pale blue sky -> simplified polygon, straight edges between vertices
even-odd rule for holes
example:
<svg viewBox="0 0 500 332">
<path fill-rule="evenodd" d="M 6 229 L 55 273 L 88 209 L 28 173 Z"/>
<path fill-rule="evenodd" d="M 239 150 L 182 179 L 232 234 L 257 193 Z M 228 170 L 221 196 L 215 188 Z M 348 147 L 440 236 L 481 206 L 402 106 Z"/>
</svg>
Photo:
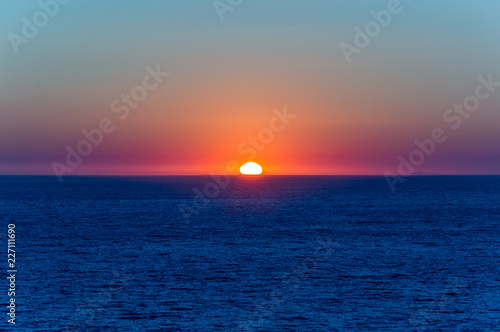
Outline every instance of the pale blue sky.
<svg viewBox="0 0 500 332">
<path fill-rule="evenodd" d="M 397 154 L 411 151 L 414 138 L 422 137 L 441 123 L 444 110 L 473 92 L 479 75 L 492 74 L 500 80 L 500 1 L 433 0 L 401 1 L 402 11 L 348 65 L 339 46 L 341 42 L 353 43 L 355 25 L 361 27 L 373 19 L 369 13 L 387 8 L 388 1 L 281 0 L 245 0 L 220 20 L 211 1 L 75 1 L 60 6 L 60 12 L 25 45 L 21 45 L 16 55 L 6 35 L 11 32 L 21 34 L 22 16 L 30 18 L 40 9 L 38 1 L 11 1 L 0 2 L 0 157 L 0 172 L 10 172 L 20 165 L 34 171 L 48 172 L 50 161 L 64 156 L 64 145 L 74 143 L 82 129 L 93 124 L 108 112 L 110 102 L 142 77 L 145 66 L 159 63 L 171 73 L 171 79 L 154 94 L 155 105 L 147 105 L 141 113 L 105 146 L 89 158 L 88 164 L 108 163 L 115 150 L 123 160 L 137 160 L 136 151 L 158 139 L 162 132 L 142 133 L 137 127 L 151 123 L 158 114 L 166 120 L 163 131 L 173 133 L 188 114 L 195 118 L 212 117 L 209 109 L 229 105 L 237 123 L 237 112 L 246 112 L 244 105 L 252 105 L 257 117 L 264 117 L 271 104 L 287 104 L 303 110 L 302 131 L 289 139 L 303 141 L 307 131 L 316 133 L 296 154 L 298 159 L 311 158 L 323 164 L 334 154 L 350 161 L 349 166 L 373 158 L 373 172 L 378 173 L 393 166 Z M 491 142 L 500 138 L 492 123 L 499 123 L 500 92 L 482 104 L 482 109 L 449 143 L 447 149 L 426 164 L 426 171 L 445 171 L 457 167 L 457 172 L 498 173 L 499 148 Z M 194 129 L 173 135 L 185 151 L 197 151 Z M 209 122 L 195 129 L 218 142 L 216 124 L 210 126 Z M 367 137 L 380 150 L 369 158 L 360 146 Z M 186 165 L 188 158 L 182 152 L 167 149 L 164 153 L 174 156 L 171 162 Z M 214 89 L 204 106 L 194 105 L 193 98 L 201 102 L 203 94 Z M 478 162 L 478 166 L 470 165 L 472 155 Z M 248 90 L 253 91 L 236 99 L 236 95 Z M 328 145 L 333 141 L 340 146 L 337 150 Z M 355 144 L 349 154 L 347 144 Z M 180 112 L 193 107 L 192 113 Z M 154 156 L 144 156 L 148 160 L 154 160 Z"/>
</svg>

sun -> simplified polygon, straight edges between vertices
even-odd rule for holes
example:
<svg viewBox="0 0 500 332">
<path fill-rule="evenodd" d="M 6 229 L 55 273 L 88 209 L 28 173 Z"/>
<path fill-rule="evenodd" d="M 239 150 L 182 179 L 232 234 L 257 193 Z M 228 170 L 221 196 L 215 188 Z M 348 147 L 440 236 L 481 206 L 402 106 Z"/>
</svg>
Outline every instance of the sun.
<svg viewBox="0 0 500 332">
<path fill-rule="evenodd" d="M 244 175 L 260 175 L 262 172 L 262 167 L 258 164 L 254 162 L 248 162 L 243 165 L 242 165 L 240 169 L 240 173 Z"/>
</svg>

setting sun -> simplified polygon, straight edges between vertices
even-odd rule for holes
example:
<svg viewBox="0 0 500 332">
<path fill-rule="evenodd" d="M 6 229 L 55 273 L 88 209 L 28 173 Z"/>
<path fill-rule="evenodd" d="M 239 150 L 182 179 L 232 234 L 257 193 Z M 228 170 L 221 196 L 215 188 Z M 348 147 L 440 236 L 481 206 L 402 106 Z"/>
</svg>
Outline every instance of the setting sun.
<svg viewBox="0 0 500 332">
<path fill-rule="evenodd" d="M 260 175 L 262 172 L 262 167 L 258 164 L 254 162 L 248 162 L 241 166 L 240 171 L 241 174 L 246 175 Z"/>
</svg>

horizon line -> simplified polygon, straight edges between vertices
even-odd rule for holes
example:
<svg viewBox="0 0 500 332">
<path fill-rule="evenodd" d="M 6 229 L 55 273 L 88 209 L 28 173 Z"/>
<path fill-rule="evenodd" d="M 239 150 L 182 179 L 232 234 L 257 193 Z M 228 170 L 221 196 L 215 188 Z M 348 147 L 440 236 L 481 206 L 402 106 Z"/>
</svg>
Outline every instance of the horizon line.
<svg viewBox="0 0 500 332">
<path fill-rule="evenodd" d="M 200 176 L 215 176 L 210 174 L 83 174 L 79 175 L 65 175 L 64 178 L 73 177 L 166 177 L 187 176 L 191 177 Z M 252 176 L 250 177 L 271 176 L 366 176 L 370 176 L 383 177 L 387 175 L 382 174 L 261 174 L 256 176 Z M 444 176 L 500 176 L 500 174 L 410 174 L 408 175 L 399 175 L 402 177 L 407 177 Z M 57 177 L 56 175 L 50 174 L 0 174 L 0 177 L 11 176 L 32 176 Z M 224 174 L 224 176 L 230 176 L 249 177 L 249 175 L 237 174 Z"/>
</svg>

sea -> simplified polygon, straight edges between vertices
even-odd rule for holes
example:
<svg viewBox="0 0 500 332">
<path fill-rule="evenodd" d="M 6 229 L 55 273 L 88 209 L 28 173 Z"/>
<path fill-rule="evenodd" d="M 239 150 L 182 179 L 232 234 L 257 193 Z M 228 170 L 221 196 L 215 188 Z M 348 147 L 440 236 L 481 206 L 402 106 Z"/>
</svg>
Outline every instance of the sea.
<svg viewBox="0 0 500 332">
<path fill-rule="evenodd" d="M 392 192 L 383 176 L 235 176 L 65 177 L 61 183 L 55 176 L 0 176 L 0 236 L 3 255 L 2 309 L 0 331 L 15 331 L 343 331 L 500 331 L 500 176 L 409 176 Z M 8 266 L 8 234 L 15 234 L 15 265 Z M 15 302 L 14 321 L 8 306 L 13 297 Z M 9 295 L 12 283 L 11 273 L 15 276 L 13 296 Z"/>
</svg>

